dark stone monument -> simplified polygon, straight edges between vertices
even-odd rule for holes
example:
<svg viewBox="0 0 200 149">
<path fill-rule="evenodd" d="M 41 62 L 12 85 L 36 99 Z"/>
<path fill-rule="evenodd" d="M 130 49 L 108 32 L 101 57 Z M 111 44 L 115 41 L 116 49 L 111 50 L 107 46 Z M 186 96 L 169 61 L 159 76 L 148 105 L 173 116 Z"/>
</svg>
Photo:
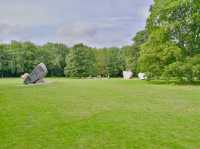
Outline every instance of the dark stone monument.
<svg viewBox="0 0 200 149">
<path fill-rule="evenodd" d="M 31 74 L 25 73 L 22 77 L 24 80 L 24 84 L 31 84 L 40 83 L 44 83 L 44 82 L 43 78 L 47 75 L 48 71 L 45 64 L 43 63 L 41 63 L 37 65 L 34 69 Z"/>
</svg>

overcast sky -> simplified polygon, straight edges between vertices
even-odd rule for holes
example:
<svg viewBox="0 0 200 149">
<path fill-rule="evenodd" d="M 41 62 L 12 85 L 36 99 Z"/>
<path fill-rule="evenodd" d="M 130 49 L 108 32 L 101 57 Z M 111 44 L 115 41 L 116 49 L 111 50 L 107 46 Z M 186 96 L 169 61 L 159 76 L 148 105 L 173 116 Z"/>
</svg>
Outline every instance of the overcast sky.
<svg viewBox="0 0 200 149">
<path fill-rule="evenodd" d="M 38 44 L 42 44 L 48 42 L 57 42 L 64 43 L 71 46 L 73 44 L 82 42 L 88 45 L 98 47 L 122 46 L 131 43 L 132 38 L 136 32 L 144 28 L 147 16 L 149 15 L 149 8 L 153 0 L 0 0 L 0 42 L 8 42 L 12 40 L 25 41 L 31 41 Z"/>
</svg>

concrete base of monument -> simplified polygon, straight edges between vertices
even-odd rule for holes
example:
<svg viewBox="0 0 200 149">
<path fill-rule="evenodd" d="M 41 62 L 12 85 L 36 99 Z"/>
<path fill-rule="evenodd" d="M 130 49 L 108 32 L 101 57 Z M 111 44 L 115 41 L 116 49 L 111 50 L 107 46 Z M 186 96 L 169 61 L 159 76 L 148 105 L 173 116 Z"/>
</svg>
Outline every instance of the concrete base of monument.
<svg viewBox="0 0 200 149">
<path fill-rule="evenodd" d="M 24 84 L 18 85 L 21 86 L 27 86 L 25 87 L 32 86 L 42 86 L 49 85 L 53 83 L 54 83 L 54 81 L 48 80 L 45 79 L 45 80 L 40 81 L 36 83 Z"/>
<path fill-rule="evenodd" d="M 48 83 L 48 81 L 43 79 L 40 79 L 32 83 L 25 83 L 24 81 L 29 75 L 30 74 L 26 73 L 25 74 L 21 76 L 21 77 L 23 81 L 24 85 L 33 85 L 44 84 Z"/>
</svg>

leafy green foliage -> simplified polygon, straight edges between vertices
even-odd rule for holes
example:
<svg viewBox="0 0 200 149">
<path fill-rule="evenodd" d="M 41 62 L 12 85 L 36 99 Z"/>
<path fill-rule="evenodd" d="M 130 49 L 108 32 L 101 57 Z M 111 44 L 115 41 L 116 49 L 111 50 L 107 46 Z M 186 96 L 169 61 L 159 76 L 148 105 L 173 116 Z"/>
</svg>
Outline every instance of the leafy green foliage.
<svg viewBox="0 0 200 149">
<path fill-rule="evenodd" d="M 96 64 L 97 76 L 107 77 L 108 76 L 107 63 L 107 49 L 98 49 L 100 50 L 95 49 Z"/>
<path fill-rule="evenodd" d="M 191 82 L 193 77 L 193 73 L 191 68 L 192 68 L 191 64 L 188 63 L 176 62 L 174 63 L 173 63 L 166 67 L 165 72 L 164 71 L 163 76 L 168 78 L 169 79 L 176 79 L 180 81 L 184 81 Z"/>
<path fill-rule="evenodd" d="M 189 57 L 183 62 L 176 62 L 171 64 L 167 66 L 166 66 L 165 70 L 163 74 L 163 77 L 167 78 L 168 80 L 171 79 L 175 79 L 175 78 L 180 81 L 184 81 L 191 82 L 200 79 L 200 55 L 196 55 L 193 57 Z"/>
<path fill-rule="evenodd" d="M 49 43 L 45 45 L 41 46 L 38 46 L 30 42 L 21 42 L 13 41 L 9 44 L 0 44 L 0 77 L 19 76 L 26 72 L 31 72 L 34 67 L 38 64 L 42 62 L 46 64 L 48 68 L 49 74 L 49 76 L 64 76 L 65 59 L 67 52 L 68 54 L 68 49 L 65 45 L 61 44 L 57 44 Z"/>
<path fill-rule="evenodd" d="M 107 67 L 106 65 L 107 69 L 108 75 L 112 77 L 116 77 L 121 75 L 124 67 L 124 63 L 123 62 L 121 50 L 120 50 L 116 48 L 112 48 L 108 50 L 107 53 Z"/>
<path fill-rule="evenodd" d="M 200 3 L 196 0 L 155 0 L 154 4 L 152 7 L 150 16 L 147 21 L 147 25 L 146 27 L 149 35 L 147 40 L 142 46 L 139 60 L 140 70 L 146 72 L 150 78 L 159 78 L 165 76 L 167 79 L 172 78 L 178 78 L 179 80 L 192 81 L 195 77 L 195 79 L 199 79 L 198 74 L 198 66 L 193 66 L 190 59 L 193 59 L 194 56 L 200 52 L 200 18 L 199 20 L 200 13 L 199 9 Z"/>
<path fill-rule="evenodd" d="M 66 58 L 66 60 L 65 75 L 68 77 L 84 77 L 95 76 L 96 72 L 96 68 L 95 67 L 96 61 L 94 51 L 90 48 L 87 47 L 82 44 L 77 44 L 79 45 L 75 45 L 70 51 Z"/>
<path fill-rule="evenodd" d="M 42 47 L 38 53 L 38 63 L 40 63 L 39 61 L 43 61 L 47 66 L 49 70 L 49 72 L 48 72 L 50 76 L 64 76 L 64 68 L 66 65 L 65 59 L 67 54 L 68 54 L 69 50 L 64 44 L 60 44 L 48 43 L 43 46 Z"/>
<path fill-rule="evenodd" d="M 125 70 L 130 70 L 134 72 L 136 72 L 137 68 L 137 59 L 138 55 L 137 57 L 137 52 L 135 48 L 131 45 L 132 46 L 126 46 L 122 48 L 122 55 L 124 58 L 124 64 Z"/>
<path fill-rule="evenodd" d="M 160 76 L 162 73 L 166 65 L 170 65 L 169 64 L 182 59 L 183 55 L 181 49 L 176 46 L 176 45 L 172 43 L 167 40 L 168 36 L 168 34 L 162 29 L 157 29 L 150 35 L 147 41 L 141 48 L 139 60 L 140 70 L 149 74 L 149 78 L 150 76 L 153 77 Z"/>
</svg>

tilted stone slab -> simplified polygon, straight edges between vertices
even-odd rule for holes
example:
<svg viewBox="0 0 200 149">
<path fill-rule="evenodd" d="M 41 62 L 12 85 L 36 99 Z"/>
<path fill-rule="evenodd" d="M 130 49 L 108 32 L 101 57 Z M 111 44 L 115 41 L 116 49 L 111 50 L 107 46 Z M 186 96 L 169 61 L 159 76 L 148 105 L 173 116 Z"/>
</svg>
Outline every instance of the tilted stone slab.
<svg viewBox="0 0 200 149">
<path fill-rule="evenodd" d="M 47 75 L 48 71 L 45 64 L 43 63 L 41 63 L 37 65 L 34 69 L 30 75 L 28 75 L 24 81 L 25 84 L 33 84 L 38 82 L 42 82 L 43 78 Z"/>
</svg>

